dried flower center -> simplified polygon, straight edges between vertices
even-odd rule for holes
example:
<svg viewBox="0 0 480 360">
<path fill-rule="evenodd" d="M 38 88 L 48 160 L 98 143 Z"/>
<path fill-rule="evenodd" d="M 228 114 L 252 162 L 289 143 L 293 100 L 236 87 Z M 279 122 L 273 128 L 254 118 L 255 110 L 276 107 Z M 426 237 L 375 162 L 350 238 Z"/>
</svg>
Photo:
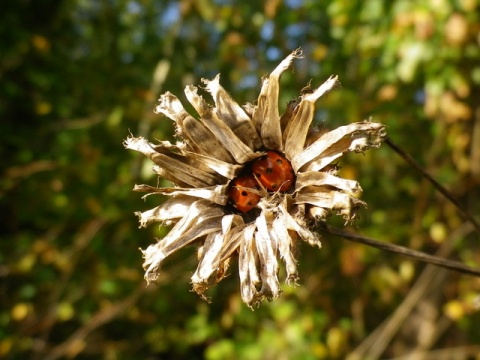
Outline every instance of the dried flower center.
<svg viewBox="0 0 480 360">
<path fill-rule="evenodd" d="M 257 205 L 261 197 L 258 193 L 249 192 L 247 188 L 258 190 L 262 187 L 270 192 L 287 192 L 293 187 L 295 180 L 295 175 L 292 167 L 289 161 L 282 155 L 274 151 L 268 150 L 265 155 L 257 159 L 251 164 L 245 167 L 248 172 L 232 180 L 229 191 L 229 198 L 232 204 L 239 210 L 244 213 L 249 211 Z"/>
</svg>

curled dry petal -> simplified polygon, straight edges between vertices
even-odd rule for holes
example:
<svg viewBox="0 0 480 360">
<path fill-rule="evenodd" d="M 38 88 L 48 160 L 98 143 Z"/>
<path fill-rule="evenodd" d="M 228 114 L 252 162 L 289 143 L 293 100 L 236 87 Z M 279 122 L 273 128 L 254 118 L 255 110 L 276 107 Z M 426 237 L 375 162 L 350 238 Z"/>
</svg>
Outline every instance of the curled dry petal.
<svg viewBox="0 0 480 360">
<path fill-rule="evenodd" d="M 225 275 L 227 265 L 223 256 L 222 251 L 226 242 L 226 238 L 231 234 L 231 230 L 233 226 L 243 225 L 243 219 L 236 215 L 230 214 L 232 215 L 227 215 L 222 218 L 221 231 L 214 233 L 208 235 L 203 245 L 198 251 L 199 264 L 196 271 L 192 277 L 193 290 L 201 295 L 210 287 L 217 284 Z"/>
<path fill-rule="evenodd" d="M 188 154 L 194 163 L 206 166 L 215 172 L 228 179 L 233 179 L 240 171 L 242 167 L 241 165 L 237 165 L 231 164 L 215 158 L 203 155 L 196 153 L 192 153 L 188 152 Z"/>
<path fill-rule="evenodd" d="M 260 281 L 256 264 L 258 256 L 256 251 L 255 240 L 254 236 L 256 228 L 254 222 L 244 228 L 242 241 L 239 250 L 239 268 L 240 288 L 242 300 L 247 304 L 251 306 L 255 305 L 262 300 L 263 296 L 257 290 L 257 286 L 260 282 Z"/>
<path fill-rule="evenodd" d="M 352 195 L 358 195 L 362 190 L 358 182 L 354 180 L 350 180 L 341 178 L 324 172 L 314 171 L 304 172 L 298 173 L 295 187 L 296 191 L 299 191 L 306 187 L 313 186 L 327 186 L 335 188 L 345 192 Z"/>
<path fill-rule="evenodd" d="M 315 108 L 315 103 L 322 95 L 338 86 L 338 81 L 336 76 L 331 76 L 328 80 L 312 93 L 302 96 L 295 113 L 287 125 L 284 133 L 285 143 L 285 155 L 290 159 L 294 159 L 298 154 L 302 152 L 310 126 L 314 116 Z M 297 170 L 294 163 L 291 164 L 294 165 L 294 169 Z"/>
<path fill-rule="evenodd" d="M 359 208 L 366 204 L 358 199 L 361 189 L 358 181 L 340 178 L 333 163 L 348 151 L 359 152 L 378 147 L 385 136 L 385 125 L 368 121 L 346 125 L 330 131 L 311 131 L 316 102 L 326 93 L 338 87 L 338 77 L 332 76 L 316 89 L 305 88 L 297 99 L 290 101 L 281 117 L 278 106 L 280 77 L 291 65 L 293 61 L 304 56 L 298 48 L 284 59 L 263 81 L 256 103 L 239 106 L 220 84 L 220 75 L 211 80 L 202 79 L 206 91 L 212 96 L 214 105 L 210 105 L 198 93 L 199 89 L 191 84 L 185 88 L 185 95 L 199 115 L 198 119 L 189 114 L 176 96 L 168 92 L 161 96 L 154 112 L 163 114 L 174 121 L 178 141 L 174 144 L 164 140 L 154 144 L 143 138 L 130 137 L 124 141 L 125 147 L 142 153 L 154 163 L 153 172 L 173 183 L 172 187 L 157 187 L 137 184 L 133 190 L 171 197 L 162 204 L 148 211 L 138 213 L 141 228 L 154 222 L 173 226 L 166 236 L 143 251 L 146 282 L 156 281 L 165 258 L 184 247 L 193 244 L 197 245 L 198 266 L 191 279 L 193 290 L 206 300 L 205 292 L 227 276 L 232 258 L 237 257 L 241 299 L 250 307 L 257 306 L 263 299 L 272 300 L 282 293 L 279 278 L 280 260 L 285 264 L 287 284 L 296 284 L 299 278 L 296 255 L 300 239 L 312 246 L 321 248 L 320 237 L 312 225 L 336 213 L 349 221 L 353 221 Z M 273 191 L 271 181 L 289 182 L 292 186 Z M 264 174 L 254 174 L 252 169 L 263 169 Z M 270 166 L 255 167 L 258 161 Z"/>
<path fill-rule="evenodd" d="M 201 295 L 211 286 L 217 283 L 216 275 L 220 264 L 220 257 L 224 239 L 224 234 L 220 232 L 216 232 L 208 235 L 205 240 L 198 257 L 199 263 L 196 271 L 192 277 L 193 290 Z"/>
<path fill-rule="evenodd" d="M 185 93 L 189 100 L 201 117 L 202 121 L 205 125 L 214 135 L 217 139 L 222 144 L 238 163 L 244 163 L 255 158 L 256 156 L 250 147 L 245 144 L 226 123 L 219 118 L 216 112 L 212 110 L 212 108 L 207 105 L 201 96 L 198 96 L 196 87 L 191 86 L 186 88 Z"/>
<path fill-rule="evenodd" d="M 150 246 L 143 252 L 145 260 L 143 265 L 146 270 L 146 276 L 147 282 L 153 281 L 157 279 L 161 264 L 167 256 L 185 246 L 195 240 L 218 230 L 221 225 L 221 220 L 224 214 L 218 207 L 212 207 L 207 200 L 196 200 L 190 207 L 186 215 L 176 224 L 165 238 L 155 244 Z"/>
<path fill-rule="evenodd" d="M 193 197 L 180 195 L 176 197 L 171 198 L 166 201 L 161 205 L 150 210 L 143 212 L 136 212 L 135 214 L 139 216 L 140 222 L 140 227 L 145 227 L 151 223 L 156 222 L 163 223 L 167 225 L 171 224 L 173 219 L 179 219 L 183 217 L 196 199 Z"/>
<path fill-rule="evenodd" d="M 265 147 L 270 149 L 282 151 L 283 149 L 281 127 L 278 105 L 279 85 L 280 76 L 289 68 L 294 59 L 303 57 L 301 49 L 297 49 L 284 59 L 270 75 L 270 76 L 264 79 L 258 100 L 258 105 L 253 114 L 253 120 L 260 133 Z"/>
<path fill-rule="evenodd" d="M 212 187 L 198 188 L 157 188 L 146 185 L 135 185 L 133 191 L 144 192 L 150 192 L 146 196 L 154 194 L 173 195 L 186 195 L 191 196 L 197 198 L 201 198 L 209 200 L 213 203 L 221 205 L 225 205 L 228 200 L 228 196 L 226 195 L 227 187 L 226 185 L 220 185 Z"/>
<path fill-rule="evenodd" d="M 296 171 L 307 165 L 305 170 L 312 171 L 319 171 L 336 159 L 343 155 L 344 152 L 351 151 L 361 152 L 371 147 L 379 147 L 378 139 L 384 136 L 384 125 L 378 123 L 366 122 L 362 122 L 343 126 L 326 133 L 296 156 L 291 158 L 292 166 Z"/>
<path fill-rule="evenodd" d="M 192 150 L 205 155 L 210 156 L 223 161 L 230 162 L 234 159 L 231 156 L 208 128 L 201 122 L 194 118 L 186 112 L 178 98 L 169 92 L 161 96 L 159 100 L 160 104 L 155 109 L 155 113 L 161 113 L 175 121 L 177 134 L 183 138 Z"/>
<path fill-rule="evenodd" d="M 264 211 L 257 217 L 256 222 L 257 230 L 255 234 L 255 241 L 258 255 L 261 266 L 261 270 L 260 275 L 262 286 L 260 290 L 260 294 L 270 300 L 278 297 L 281 292 L 278 279 L 278 264 L 277 260 L 278 246 L 277 242 L 271 238 L 270 233 L 269 224 L 271 225 L 274 215 L 271 211 Z"/>
<path fill-rule="evenodd" d="M 246 113 L 242 107 L 231 98 L 231 97 L 220 84 L 220 75 L 218 75 L 211 81 L 202 78 L 207 90 L 210 92 L 215 103 L 215 110 L 217 117 L 226 123 L 238 137 L 245 144 L 252 149 L 256 149 L 262 146 L 262 141 L 257 133 L 252 120 Z"/>
<path fill-rule="evenodd" d="M 281 257 L 285 263 L 286 271 L 287 275 L 286 279 L 287 283 L 291 283 L 295 284 L 298 280 L 297 261 L 295 258 L 295 254 L 297 247 L 296 235 L 293 239 L 286 226 L 286 224 L 282 216 L 277 216 L 273 221 L 271 226 L 271 230 L 270 234 L 275 240 L 278 244 L 278 250 Z"/>
</svg>

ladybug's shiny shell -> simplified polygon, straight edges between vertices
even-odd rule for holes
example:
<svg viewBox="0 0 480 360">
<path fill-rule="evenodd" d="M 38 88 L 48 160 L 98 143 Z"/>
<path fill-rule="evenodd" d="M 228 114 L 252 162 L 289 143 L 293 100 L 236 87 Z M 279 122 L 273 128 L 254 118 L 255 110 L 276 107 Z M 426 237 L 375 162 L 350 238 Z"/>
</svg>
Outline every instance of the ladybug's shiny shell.
<svg viewBox="0 0 480 360">
<path fill-rule="evenodd" d="M 242 188 L 249 188 L 258 189 L 258 184 L 254 177 L 250 174 L 237 177 L 231 182 L 229 190 L 229 198 L 235 207 L 240 211 L 244 213 L 248 212 L 256 206 L 260 200 L 260 196 Z"/>
<path fill-rule="evenodd" d="M 284 192 L 290 190 L 293 185 L 295 177 L 293 169 L 289 161 L 285 157 L 274 151 L 267 151 L 266 156 L 264 156 L 255 161 L 252 166 L 252 170 L 255 175 L 263 186 L 270 191 L 279 191 Z"/>
</svg>

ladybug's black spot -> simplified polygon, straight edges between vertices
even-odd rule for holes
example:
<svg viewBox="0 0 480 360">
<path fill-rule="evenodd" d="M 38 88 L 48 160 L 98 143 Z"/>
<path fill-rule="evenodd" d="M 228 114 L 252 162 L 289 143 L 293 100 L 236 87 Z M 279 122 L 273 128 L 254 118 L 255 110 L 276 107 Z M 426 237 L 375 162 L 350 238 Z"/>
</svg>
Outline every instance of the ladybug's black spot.
<svg viewBox="0 0 480 360">
<path fill-rule="evenodd" d="M 271 174 L 273 172 L 273 168 L 270 168 L 270 167 L 266 169 L 266 173 L 269 174 Z"/>
<path fill-rule="evenodd" d="M 276 162 L 278 164 L 282 164 L 283 163 L 282 159 L 277 159 Z"/>
<path fill-rule="evenodd" d="M 278 185 L 274 183 L 274 184 L 271 185 L 272 188 L 275 189 L 279 186 Z"/>
<path fill-rule="evenodd" d="M 247 196 L 248 195 L 246 191 L 244 189 L 241 193 L 242 196 Z"/>
</svg>

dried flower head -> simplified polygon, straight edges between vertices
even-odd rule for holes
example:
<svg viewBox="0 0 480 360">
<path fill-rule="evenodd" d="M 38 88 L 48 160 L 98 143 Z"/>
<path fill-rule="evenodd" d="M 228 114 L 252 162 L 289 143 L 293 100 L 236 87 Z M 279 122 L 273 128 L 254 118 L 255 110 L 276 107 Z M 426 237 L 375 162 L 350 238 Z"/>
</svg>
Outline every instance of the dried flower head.
<svg viewBox="0 0 480 360">
<path fill-rule="evenodd" d="M 176 134 L 179 140 L 174 144 L 164 140 L 154 144 L 143 138 L 130 137 L 125 142 L 125 147 L 142 153 L 154 162 L 154 171 L 161 177 L 169 180 L 176 186 L 160 188 L 137 184 L 133 190 L 157 194 L 169 195 L 170 199 L 153 209 L 138 214 L 141 228 L 153 222 L 174 226 L 167 235 L 143 251 L 146 282 L 155 281 L 158 277 L 162 263 L 167 256 L 192 243 L 198 244 L 198 267 L 192 277 L 193 290 L 203 297 L 206 290 L 215 285 L 225 277 L 232 258 L 238 257 L 239 274 L 242 300 L 250 306 L 258 305 L 263 299 L 273 300 L 281 293 L 278 277 L 280 257 L 285 264 L 286 282 L 295 284 L 298 279 L 296 253 L 297 241 L 301 239 L 313 246 L 321 247 L 319 236 L 313 229 L 314 222 L 323 220 L 333 213 L 342 215 L 347 221 L 353 220 L 358 208 L 365 204 L 356 197 L 362 190 L 357 182 L 336 176 L 336 167 L 332 163 L 348 151 L 361 152 L 372 147 L 378 147 L 385 134 L 384 125 L 367 121 L 346 125 L 331 131 L 312 131 L 310 127 L 314 116 L 316 100 L 338 85 L 337 77 L 331 77 L 315 90 L 309 88 L 298 98 L 288 104 L 285 112 L 280 116 L 278 107 L 279 79 L 295 58 L 303 57 L 299 48 L 285 58 L 270 75 L 263 79 L 260 94 L 255 104 L 248 104 L 242 107 L 232 99 L 219 82 L 219 75 L 212 80 L 201 79 L 216 104 L 211 107 L 199 94 L 196 86 L 186 86 L 185 95 L 199 114 L 199 120 L 187 113 L 178 98 L 169 92 L 162 95 L 154 112 L 164 114 L 175 122 Z"/>
</svg>

